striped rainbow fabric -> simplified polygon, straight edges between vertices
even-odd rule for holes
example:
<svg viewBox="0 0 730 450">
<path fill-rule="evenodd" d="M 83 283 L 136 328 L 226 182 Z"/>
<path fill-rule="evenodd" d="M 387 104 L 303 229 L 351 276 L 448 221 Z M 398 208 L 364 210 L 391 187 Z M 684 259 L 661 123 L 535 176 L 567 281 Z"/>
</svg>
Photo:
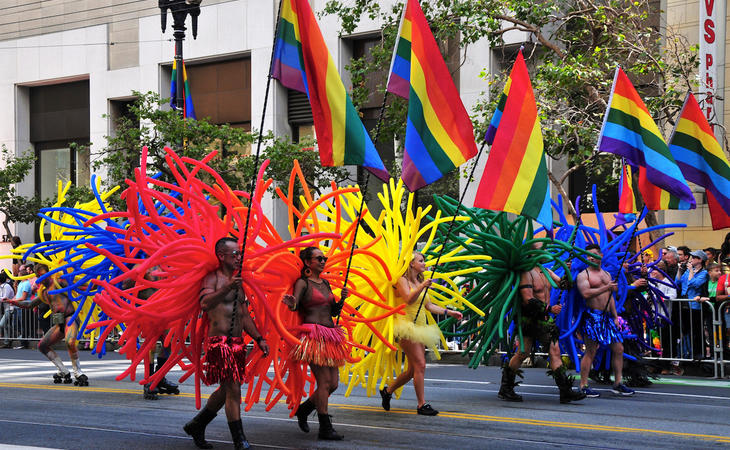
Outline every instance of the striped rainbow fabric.
<svg viewBox="0 0 730 450">
<path fill-rule="evenodd" d="M 409 100 L 402 174 L 401 178 L 411 192 L 436 181 L 477 154 L 472 124 L 434 38 L 428 23 L 417 0 L 408 0 L 400 25 L 400 30 L 392 61 L 387 90 Z"/>
<path fill-rule="evenodd" d="M 646 205 L 650 209 L 693 209 L 696 205 L 694 197 L 659 130 L 633 85 L 621 68 L 617 67 L 609 102 L 597 145 L 597 150 L 616 154 L 624 158 L 632 165 L 640 167 L 639 186 Z M 649 189 L 647 182 L 665 191 L 648 199 L 644 191 Z"/>
<path fill-rule="evenodd" d="M 549 184 L 541 130 L 533 91 L 524 58 L 520 49 L 490 125 L 494 126 L 492 147 L 478 189 L 474 205 L 481 208 L 511 212 L 535 219 L 549 230 L 552 230 L 552 214 Z"/>
<path fill-rule="evenodd" d="M 635 198 L 633 190 L 631 170 L 629 166 L 622 162 L 622 171 L 619 184 L 619 213 L 626 214 L 634 214 L 637 210 Z"/>
<path fill-rule="evenodd" d="M 669 141 L 669 148 L 685 178 L 711 192 L 717 202 L 728 216 L 730 213 L 730 164 L 721 146 L 717 140 L 696 99 L 690 91 L 686 97 L 684 105 Z"/>
<path fill-rule="evenodd" d="M 189 84 L 185 67 L 184 60 L 182 63 L 184 86 L 184 92 L 185 104 L 183 110 L 183 117 L 188 118 L 196 119 L 196 117 Z M 173 60 L 171 79 L 171 94 L 170 105 L 173 109 L 177 109 L 176 99 L 177 85 L 177 74 L 176 61 Z"/>
<path fill-rule="evenodd" d="M 307 94 L 311 105 L 320 157 L 323 166 L 362 165 L 383 180 L 387 180 L 389 175 L 345 88 L 333 59 L 327 47 L 308 0 L 282 0 L 280 21 L 275 45 L 271 76 L 280 81 L 284 86 Z"/>
</svg>

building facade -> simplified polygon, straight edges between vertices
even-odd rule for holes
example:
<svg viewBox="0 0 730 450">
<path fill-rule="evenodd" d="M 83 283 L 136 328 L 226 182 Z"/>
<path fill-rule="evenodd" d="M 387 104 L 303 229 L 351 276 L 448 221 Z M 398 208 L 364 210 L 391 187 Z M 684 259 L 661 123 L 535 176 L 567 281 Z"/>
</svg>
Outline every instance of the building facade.
<svg viewBox="0 0 730 450">
<path fill-rule="evenodd" d="M 125 107 L 133 100 L 132 91 L 154 91 L 165 97 L 169 96 L 171 65 L 174 55 L 170 17 L 166 32 L 162 33 L 157 2 L 146 0 L 4 0 L 0 30 L 0 142 L 18 154 L 31 150 L 38 158 L 36 170 L 19 187 L 20 193 L 55 197 L 57 179 L 70 180 L 81 185 L 88 184 L 95 154 L 104 146 L 106 135 L 113 135 L 115 118 L 124 113 Z M 198 37 L 194 41 L 189 28 L 184 45 L 184 54 L 197 115 L 210 118 L 215 123 L 227 123 L 249 129 L 262 127 L 279 135 L 298 136 L 311 133 L 311 120 L 303 101 L 273 80 L 265 118 L 262 113 L 278 0 L 203 0 L 198 21 Z M 468 111 L 490 87 L 479 73 L 501 71 L 504 65 L 485 41 L 470 45 L 454 80 Z M 345 66 L 353 56 L 360 56 L 378 36 L 379 24 L 365 19 L 350 36 L 338 36 L 339 25 L 333 15 L 319 18 L 325 40 L 347 86 L 349 79 Z M 669 239 L 696 247 L 719 243 L 724 232 L 711 233 L 706 206 L 699 191 L 697 211 L 660 213 L 660 220 L 688 223 L 687 231 Z M 662 26 L 676 28 L 697 44 L 706 25 L 700 22 L 700 7 L 714 1 L 662 0 Z M 279 230 L 286 228 L 285 212 L 270 201 L 263 206 Z M 724 56 L 714 60 L 723 82 L 717 100 L 727 95 Z M 722 48 L 713 52 L 728 52 L 726 29 L 715 24 L 712 28 Z M 530 40 L 526 34 L 512 30 L 504 35 L 508 45 Z M 20 224 L 16 230 L 25 243 L 34 240 L 34 229 Z M 69 147 L 70 142 L 91 143 L 90 152 Z M 722 123 L 728 125 L 730 102 L 723 103 Z M 371 111 L 362 111 L 366 127 L 375 122 Z M 326 0 L 310 0 L 315 11 L 323 10 Z M 465 199 L 473 199 L 478 183 L 472 183 Z M 560 164 L 549 160 L 558 173 Z M 396 1 L 386 0 L 383 7 Z M 482 168 L 487 158 L 480 158 Z"/>
</svg>

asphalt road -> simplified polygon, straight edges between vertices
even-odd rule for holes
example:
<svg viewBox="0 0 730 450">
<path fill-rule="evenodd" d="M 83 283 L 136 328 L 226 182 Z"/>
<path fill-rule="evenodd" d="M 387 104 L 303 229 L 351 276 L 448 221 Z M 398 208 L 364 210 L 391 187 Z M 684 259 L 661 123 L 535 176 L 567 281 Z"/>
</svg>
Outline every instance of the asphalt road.
<svg viewBox="0 0 730 450">
<path fill-rule="evenodd" d="M 499 375 L 497 367 L 485 367 L 475 370 L 449 365 L 429 365 L 426 374 L 426 399 L 442 413 L 436 418 L 415 415 L 415 396 L 411 385 L 406 386 L 401 399 L 394 399 L 391 412 L 382 411 L 379 398 L 367 397 L 361 388 L 345 398 L 343 386 L 330 398 L 330 409 L 336 430 L 345 436 L 345 442 L 318 442 L 316 418 L 310 418 L 311 433 L 301 433 L 283 403 L 267 413 L 260 404 L 242 415 L 246 434 L 255 448 L 452 448 L 463 449 L 547 447 L 579 448 L 730 448 L 730 380 L 667 377 L 629 398 L 614 397 L 606 386 L 598 386 L 602 397 L 565 405 L 558 404 L 557 389 L 542 369 L 526 369 L 524 383 L 518 390 L 524 397 L 524 403 L 506 403 L 496 398 Z M 128 380 L 114 381 L 127 363 L 117 354 L 111 354 L 100 360 L 86 352 L 81 353 L 83 368 L 90 378 L 91 386 L 54 385 L 51 378 L 55 368 L 37 351 L 4 349 L 0 351 L 0 448 L 28 447 L 90 449 L 195 449 L 192 441 L 182 430 L 181 426 L 196 413 L 192 380 L 182 385 L 179 396 L 164 396 L 157 401 L 143 400 L 140 385 Z M 217 448 L 231 448 L 231 441 L 223 410 L 209 426 L 206 436 Z M 204 386 L 204 398 L 213 390 Z"/>
</svg>

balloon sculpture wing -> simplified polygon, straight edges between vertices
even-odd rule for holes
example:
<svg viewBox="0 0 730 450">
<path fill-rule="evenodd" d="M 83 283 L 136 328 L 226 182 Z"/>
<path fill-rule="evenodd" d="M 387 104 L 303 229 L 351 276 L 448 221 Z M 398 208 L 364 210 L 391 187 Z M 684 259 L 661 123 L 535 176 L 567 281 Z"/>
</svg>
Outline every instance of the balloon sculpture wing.
<svg viewBox="0 0 730 450">
<path fill-rule="evenodd" d="M 357 384 L 365 387 L 368 395 L 374 394 L 401 371 L 406 361 L 395 343 L 394 327 L 397 316 L 404 316 L 404 305 L 396 295 L 395 284 L 408 268 L 417 244 L 422 239 L 426 239 L 425 248 L 430 247 L 440 219 L 431 224 L 421 225 L 428 209 L 413 209 L 413 194 L 406 197 L 402 182 L 397 185 L 391 181 L 378 196 L 383 211 L 376 218 L 365 207 L 359 219 L 362 224 L 355 239 L 354 231 L 363 197 L 355 187 L 336 190 L 342 195 L 324 196 L 315 203 L 307 194 L 303 198 L 303 210 L 317 208 L 328 221 L 312 216 L 299 222 L 299 227 L 309 231 L 324 230 L 341 234 L 343 238 L 327 248 L 327 253 L 337 263 L 328 272 L 333 286 L 341 287 L 351 246 L 356 245 L 348 282 L 350 292 L 341 317 L 341 321 L 353 346 L 351 358 L 341 372 L 342 382 L 348 381 L 347 396 Z M 455 289 L 455 284 L 448 275 L 439 273 L 431 289 L 431 301 L 441 306 L 454 305 L 461 308 L 473 306 L 464 300 Z M 436 323 L 431 313 L 424 309 L 420 314 L 424 314 L 429 323 Z M 307 217 L 302 211 L 292 211 L 291 217 Z M 293 206 L 291 190 L 285 199 Z"/>
<path fill-rule="evenodd" d="M 91 182 L 94 199 L 88 202 L 71 206 L 66 206 L 66 196 L 71 186 L 71 182 L 64 184 L 59 180 L 57 202 L 51 207 L 42 209 L 39 214 L 41 219 L 40 229 L 42 230 L 39 243 L 26 244 L 14 249 L 14 253 L 21 255 L 26 261 L 45 264 L 50 270 L 38 279 L 37 284 L 50 277 L 60 281 L 55 288 L 49 289 L 49 294 L 63 294 L 70 300 L 75 308 L 75 313 L 68 318 L 69 325 L 79 320 L 81 325 L 76 338 L 89 337 L 93 344 L 99 333 L 99 329 L 91 329 L 87 327 L 89 323 L 107 319 L 105 315 L 92 299 L 98 292 L 98 287 L 92 280 L 109 280 L 119 273 L 108 259 L 88 249 L 85 243 L 94 242 L 114 254 L 121 255 L 121 247 L 115 242 L 116 236 L 111 230 L 115 223 L 106 223 L 88 227 L 83 224 L 90 218 L 106 212 L 109 206 L 107 200 L 119 189 L 117 187 L 100 194 L 100 181 L 93 175 Z M 102 339 L 99 353 L 100 358 L 105 352 L 105 346 Z M 46 235 L 51 236 L 47 241 Z"/>
<path fill-rule="evenodd" d="M 454 253 L 454 260 L 446 264 L 446 271 L 460 274 L 459 286 L 465 290 L 465 298 L 486 314 L 485 318 L 468 312 L 459 324 L 451 317 L 440 324 L 445 334 L 460 337 L 468 342 L 465 354 L 473 352 L 468 366 L 475 368 L 502 344 L 508 345 L 510 323 L 521 324 L 522 302 L 517 289 L 521 273 L 550 264 L 565 266 L 558 256 L 571 248 L 566 243 L 546 238 L 534 238 L 531 219 L 519 216 L 514 220 L 509 220 L 506 213 L 461 206 L 452 198 L 436 196 L 435 202 L 442 216 L 456 216 L 457 208 L 462 219 L 447 238 L 447 223 L 441 222 L 435 243 L 445 246 L 445 253 Z M 521 327 L 517 326 L 513 333 L 522 337 Z"/>
</svg>

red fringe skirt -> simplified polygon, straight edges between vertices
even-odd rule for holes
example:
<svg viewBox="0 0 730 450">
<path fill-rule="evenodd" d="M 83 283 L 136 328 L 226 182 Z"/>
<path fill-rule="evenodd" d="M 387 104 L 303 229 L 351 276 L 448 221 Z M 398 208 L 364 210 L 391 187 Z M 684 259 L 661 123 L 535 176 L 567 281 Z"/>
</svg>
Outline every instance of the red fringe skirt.
<svg viewBox="0 0 730 450">
<path fill-rule="evenodd" d="M 332 328 L 317 324 L 305 323 L 298 327 L 298 333 L 300 341 L 291 351 L 291 358 L 298 361 L 301 361 L 320 366 L 331 367 L 340 367 L 345 364 L 348 353 L 346 342 L 345 333 L 341 327 L 336 327 Z"/>
<path fill-rule="evenodd" d="M 219 384 L 223 381 L 233 381 L 243 385 L 245 371 L 246 359 L 246 346 L 242 337 L 214 336 L 210 336 L 206 339 L 205 346 L 205 357 L 203 365 L 203 369 L 205 373 L 204 379 L 205 385 Z"/>
</svg>

